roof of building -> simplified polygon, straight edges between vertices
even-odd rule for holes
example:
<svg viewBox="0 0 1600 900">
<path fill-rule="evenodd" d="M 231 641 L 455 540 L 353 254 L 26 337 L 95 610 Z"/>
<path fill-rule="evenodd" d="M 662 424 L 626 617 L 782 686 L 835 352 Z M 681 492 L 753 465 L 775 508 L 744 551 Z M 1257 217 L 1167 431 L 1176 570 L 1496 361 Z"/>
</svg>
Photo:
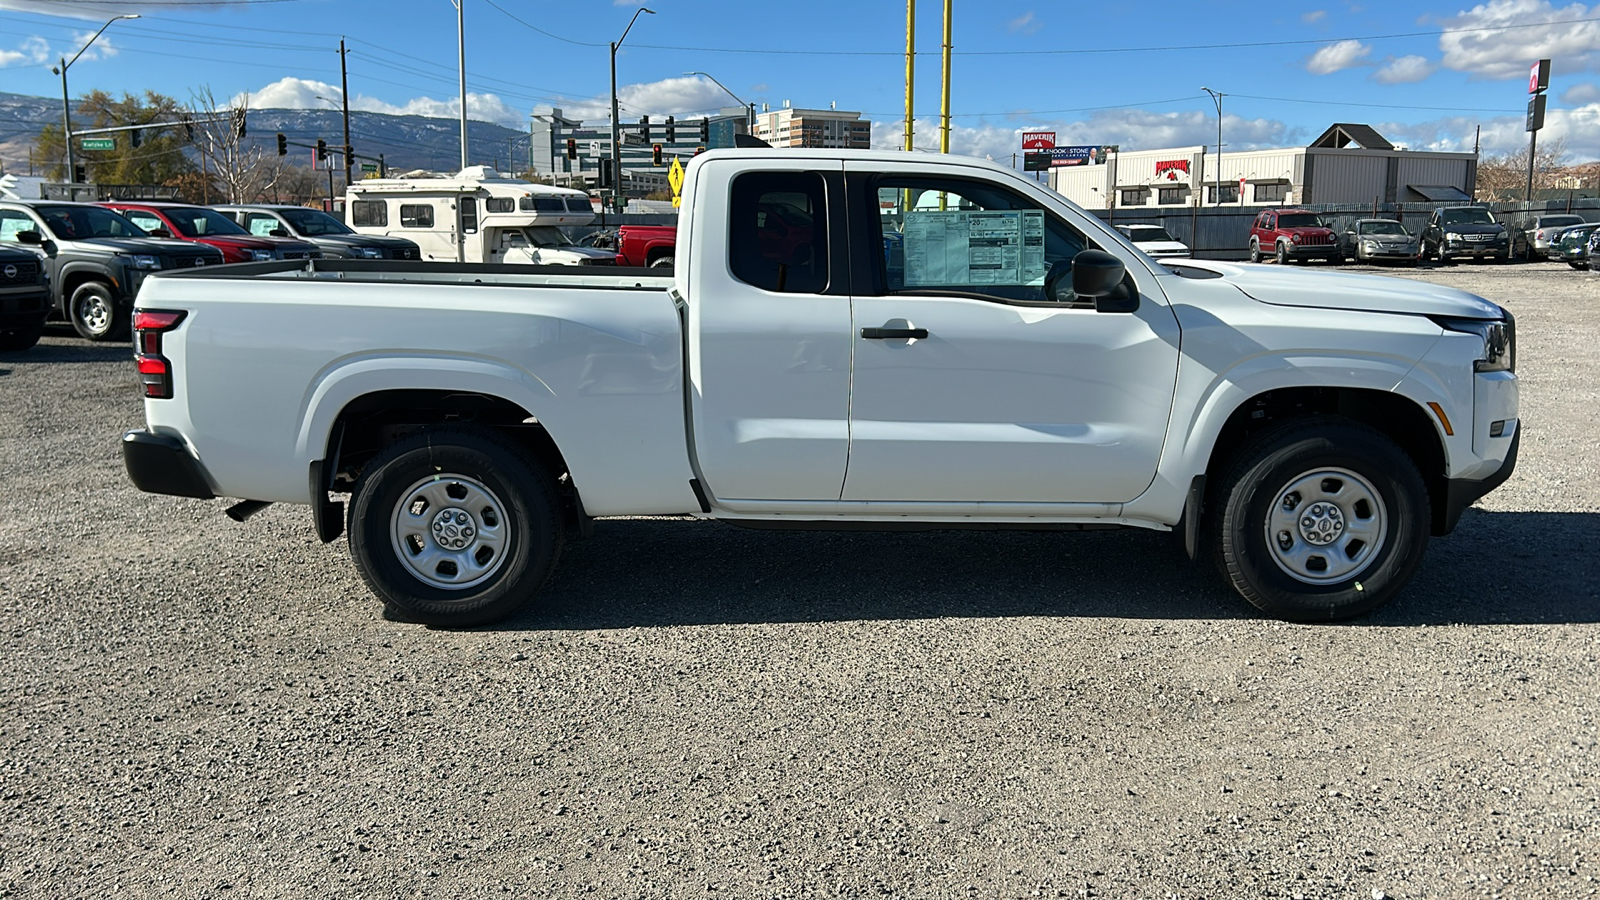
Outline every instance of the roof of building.
<svg viewBox="0 0 1600 900">
<path fill-rule="evenodd" d="M 1369 125 L 1354 123 L 1335 123 L 1307 147 L 1314 148 L 1325 148 L 1342 149 L 1353 143 L 1362 149 L 1385 150 L 1394 149 L 1392 145 Z"/>
</svg>

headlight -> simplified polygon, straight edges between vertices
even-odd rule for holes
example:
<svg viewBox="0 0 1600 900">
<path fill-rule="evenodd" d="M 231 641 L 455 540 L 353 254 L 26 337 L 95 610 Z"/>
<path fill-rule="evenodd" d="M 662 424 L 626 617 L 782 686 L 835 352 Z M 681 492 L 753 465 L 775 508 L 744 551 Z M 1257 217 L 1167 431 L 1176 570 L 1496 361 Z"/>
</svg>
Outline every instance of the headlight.
<svg viewBox="0 0 1600 900">
<path fill-rule="evenodd" d="M 382 251 L 380 248 L 366 247 L 358 247 L 354 249 L 354 257 L 361 258 L 375 259 L 382 258 Z"/>
<path fill-rule="evenodd" d="M 1500 320 L 1464 319 L 1444 317 L 1432 317 L 1434 322 L 1449 331 L 1476 335 L 1483 340 L 1484 348 L 1480 357 L 1474 364 L 1474 371 L 1480 372 L 1493 371 L 1514 371 L 1515 361 L 1515 323 L 1513 315 L 1502 308 L 1504 318 Z"/>
<path fill-rule="evenodd" d="M 1363 250 L 1368 253 L 1373 253 L 1379 251 L 1376 242 L 1372 241 L 1364 241 L 1362 245 Z"/>
<path fill-rule="evenodd" d="M 1448 240 L 1455 241 L 1460 241 L 1462 238 L 1462 234 L 1455 232 L 1446 232 L 1444 237 Z"/>
<path fill-rule="evenodd" d="M 268 250 L 251 250 L 250 254 L 253 261 L 266 261 L 274 258 L 273 252 Z"/>
<path fill-rule="evenodd" d="M 159 258 L 153 255 L 140 254 L 138 255 L 128 255 L 124 257 L 134 269 L 151 270 L 160 268 Z"/>
</svg>

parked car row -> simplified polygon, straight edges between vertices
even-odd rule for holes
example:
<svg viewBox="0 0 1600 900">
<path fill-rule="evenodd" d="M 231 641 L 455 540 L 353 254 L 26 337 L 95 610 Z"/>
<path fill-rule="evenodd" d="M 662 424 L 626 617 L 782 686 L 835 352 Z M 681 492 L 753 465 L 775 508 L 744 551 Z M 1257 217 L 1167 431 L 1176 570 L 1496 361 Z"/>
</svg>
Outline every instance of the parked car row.
<svg viewBox="0 0 1600 900">
<path fill-rule="evenodd" d="M 1580 215 L 1570 214 L 1534 216 L 1520 224 L 1503 223 L 1490 209 L 1479 205 L 1435 208 L 1425 225 L 1414 233 L 1396 219 L 1358 217 L 1337 232 L 1316 213 L 1302 209 L 1262 210 L 1252 224 L 1248 249 L 1252 263 L 1271 257 L 1280 263 L 1320 259 L 1336 264 L 1352 259 L 1361 262 L 1389 262 L 1414 266 L 1424 258 L 1446 265 L 1461 259 L 1484 259 L 1502 262 L 1518 260 L 1559 259 L 1584 269 L 1588 266 L 1590 238 L 1595 233 L 1595 223 L 1585 223 Z"/>
<path fill-rule="evenodd" d="M 327 256 L 417 259 L 417 244 L 402 239 L 359 236 L 327 213 L 292 207 L 260 207 L 274 224 L 269 228 L 245 229 L 255 207 L 212 208 L 188 204 L 144 201 L 108 201 L 96 204 L 21 200 L 0 202 L 0 246 L 8 255 L 0 259 L 0 295 L 39 278 L 33 290 L 45 297 L 42 312 L 7 295 L 0 306 L 0 348 L 24 349 L 35 344 L 47 318 L 67 320 L 82 337 L 95 341 L 126 339 L 129 333 L 132 304 L 145 277 L 152 272 L 233 263 L 321 258 Z"/>
</svg>

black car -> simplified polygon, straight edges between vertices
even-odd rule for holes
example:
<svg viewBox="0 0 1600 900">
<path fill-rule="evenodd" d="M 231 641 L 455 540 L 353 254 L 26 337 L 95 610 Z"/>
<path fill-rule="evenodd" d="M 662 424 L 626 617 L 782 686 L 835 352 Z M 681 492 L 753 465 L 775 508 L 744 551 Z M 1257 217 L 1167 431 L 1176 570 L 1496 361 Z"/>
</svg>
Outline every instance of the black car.
<svg viewBox="0 0 1600 900">
<path fill-rule="evenodd" d="M 1364 218 L 1351 221 L 1339 234 L 1339 242 L 1344 257 L 1363 262 L 1389 261 L 1415 266 L 1421 254 L 1420 237 L 1409 233 L 1399 221 L 1377 218 Z"/>
<path fill-rule="evenodd" d="M 327 258 L 419 260 L 421 251 L 416 243 L 405 238 L 358 234 L 337 218 L 320 210 L 297 206 L 256 204 L 252 205 L 218 205 L 214 208 L 231 218 L 253 235 L 296 238 L 316 245 Z"/>
<path fill-rule="evenodd" d="M 1423 254 L 1444 264 L 1459 258 L 1489 259 L 1507 261 L 1526 256 L 1526 234 L 1522 229 L 1508 230 L 1487 207 L 1477 206 L 1436 208 L 1423 232 Z"/>
<path fill-rule="evenodd" d="M 1592 263 L 1591 238 L 1600 228 L 1600 223 L 1588 223 L 1566 228 L 1552 239 L 1551 258 L 1566 262 L 1575 269 L 1589 269 Z"/>
<path fill-rule="evenodd" d="M 39 341 L 50 306 L 49 277 L 40 254 L 26 248 L 0 246 L 0 351 L 11 352 L 29 349 Z M 1 232 L 0 239 L 9 239 Z"/>
<path fill-rule="evenodd" d="M 71 322 L 79 335 L 92 341 L 118 340 L 128 338 L 133 301 L 145 277 L 153 272 L 223 264 L 223 254 L 215 248 L 190 242 L 151 237 L 126 217 L 94 204 L 30 200 L 26 201 L 0 201 L 0 242 L 39 248 L 52 287 L 52 313 Z"/>
</svg>

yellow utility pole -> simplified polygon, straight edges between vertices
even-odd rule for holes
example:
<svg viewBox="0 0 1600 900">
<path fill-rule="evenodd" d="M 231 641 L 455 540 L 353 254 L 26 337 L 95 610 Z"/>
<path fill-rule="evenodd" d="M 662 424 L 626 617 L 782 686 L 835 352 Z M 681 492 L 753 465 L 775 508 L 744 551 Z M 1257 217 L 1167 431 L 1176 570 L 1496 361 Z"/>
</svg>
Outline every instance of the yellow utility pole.
<svg viewBox="0 0 1600 900">
<path fill-rule="evenodd" d="M 942 121 L 940 147 L 941 153 L 949 154 L 950 122 L 951 49 L 952 19 L 952 0 L 945 0 L 944 7 L 942 60 L 942 93 L 941 116 Z"/>
<path fill-rule="evenodd" d="M 906 57 L 905 90 L 905 120 L 904 133 L 906 151 L 913 151 L 913 121 L 915 33 L 915 0 L 907 0 Z"/>
</svg>

